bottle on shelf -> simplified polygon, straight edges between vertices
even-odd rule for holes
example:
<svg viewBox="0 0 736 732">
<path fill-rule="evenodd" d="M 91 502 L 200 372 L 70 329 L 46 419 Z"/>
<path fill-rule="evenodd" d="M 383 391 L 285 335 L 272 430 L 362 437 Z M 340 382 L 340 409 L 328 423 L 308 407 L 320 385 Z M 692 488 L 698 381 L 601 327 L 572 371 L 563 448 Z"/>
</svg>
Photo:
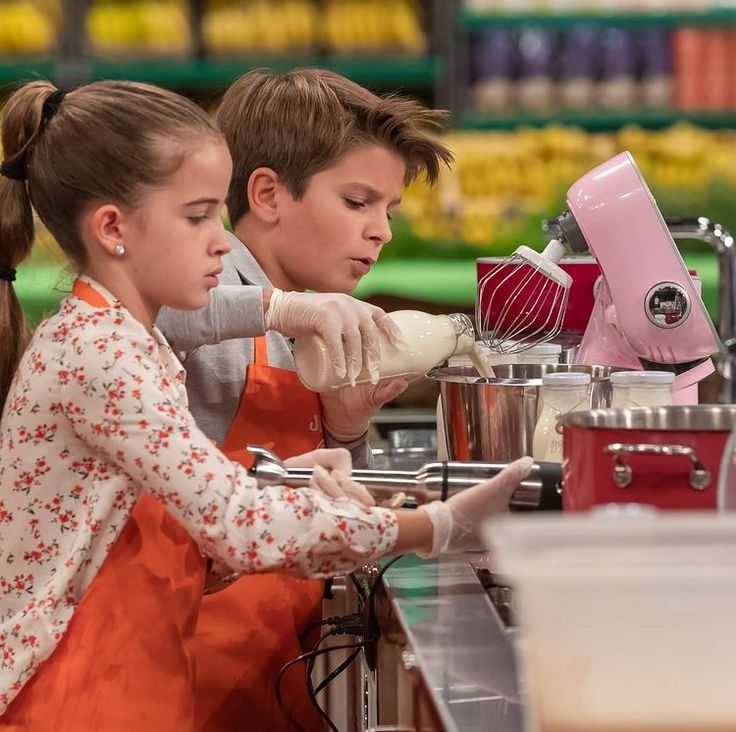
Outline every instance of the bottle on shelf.
<svg viewBox="0 0 736 732">
<path fill-rule="evenodd" d="M 567 412 L 590 408 L 590 388 L 591 378 L 589 373 L 567 372 L 543 375 L 540 399 L 542 406 L 533 437 L 533 456 L 536 461 L 562 462 L 562 434 L 558 419 Z"/>
<path fill-rule="evenodd" d="M 379 377 L 384 378 L 424 374 L 453 355 L 474 354 L 476 348 L 473 325 L 470 319 L 465 314 L 433 315 L 413 310 L 403 310 L 387 314 L 401 330 L 404 343 L 392 344 L 381 338 L 381 353 L 379 367 Z M 294 356 L 297 373 L 304 384 L 313 391 L 320 392 L 349 385 L 347 378 L 338 376 L 332 367 L 324 341 L 316 334 L 295 339 Z M 368 383 L 371 378 L 367 370 L 363 369 L 356 379 L 356 383 Z"/>
<path fill-rule="evenodd" d="M 589 26 L 581 25 L 573 28 L 564 35 L 559 68 L 559 96 L 561 105 L 566 108 L 588 110 L 594 102 L 596 64 L 599 32 L 594 28 Z"/>
<path fill-rule="evenodd" d="M 598 102 L 603 108 L 614 109 L 629 108 L 635 106 L 637 99 L 637 88 L 636 73 L 637 61 L 636 46 L 632 32 L 616 28 L 605 28 L 601 34 L 601 49 L 600 80 L 598 86 Z"/>
<path fill-rule="evenodd" d="M 641 60 L 641 75 L 640 84 L 642 104 L 647 107 L 664 109 L 671 107 L 673 88 L 671 34 L 667 29 L 661 28 L 643 29 L 639 35 L 639 49 Z"/>
<path fill-rule="evenodd" d="M 519 77 L 516 83 L 519 108 L 539 112 L 548 112 L 553 106 L 553 93 L 555 86 L 553 80 L 553 60 L 555 53 L 555 36 L 551 31 L 535 28 L 524 28 L 519 35 Z"/>
<path fill-rule="evenodd" d="M 505 29 L 492 29 L 482 31 L 473 37 L 471 54 L 473 85 L 473 104 L 477 111 L 486 112 L 508 112 L 512 100 L 513 78 L 517 51 L 513 34 Z"/>
</svg>

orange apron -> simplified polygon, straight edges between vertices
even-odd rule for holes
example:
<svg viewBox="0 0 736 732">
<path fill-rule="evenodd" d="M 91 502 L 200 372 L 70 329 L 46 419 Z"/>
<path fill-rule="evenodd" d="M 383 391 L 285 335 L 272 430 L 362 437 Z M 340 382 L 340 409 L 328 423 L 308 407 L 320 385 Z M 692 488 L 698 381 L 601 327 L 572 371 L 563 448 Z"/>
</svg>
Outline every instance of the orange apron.
<svg viewBox="0 0 736 732">
<path fill-rule="evenodd" d="M 323 582 L 273 574 L 243 575 L 230 586 L 203 598 L 196 633 L 197 671 L 195 712 L 197 729 L 209 732 L 246 729 L 291 732 L 291 728 L 275 700 L 275 680 L 282 665 L 304 652 L 299 642 L 299 633 L 321 617 Z M 235 418 L 221 448 L 230 458 L 249 466 L 253 457 L 244 448 L 248 443 L 268 446 L 284 459 L 317 448 L 322 441 L 319 398 L 302 385 L 295 372 L 268 366 L 266 338 L 254 338 L 254 362 L 247 366 L 245 386 Z M 298 664 L 285 675 L 281 685 L 284 701 L 291 713 L 307 731 L 324 730 L 324 724 L 310 703 L 306 690 L 303 665 Z"/>
<path fill-rule="evenodd" d="M 18 694 L 0 720 L 0 730 L 31 730 L 35 732 L 74 732 L 81 730 L 176 732 L 194 729 L 194 633 L 205 575 L 205 561 L 196 543 L 151 495 L 143 493 L 103 565 L 84 594 L 59 645 Z M 72 294 L 98 308 L 110 306 L 91 286 L 77 280 Z"/>
</svg>

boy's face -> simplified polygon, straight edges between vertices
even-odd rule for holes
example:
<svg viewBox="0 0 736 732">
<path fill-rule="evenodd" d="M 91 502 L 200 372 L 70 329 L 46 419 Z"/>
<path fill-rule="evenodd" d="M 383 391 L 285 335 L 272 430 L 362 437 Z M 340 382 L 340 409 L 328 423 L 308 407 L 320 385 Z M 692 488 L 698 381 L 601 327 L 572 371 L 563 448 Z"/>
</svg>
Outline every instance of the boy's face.
<svg viewBox="0 0 736 732">
<path fill-rule="evenodd" d="M 231 159 L 226 144 L 218 139 L 199 145 L 185 156 L 182 164 L 165 187 L 148 193 L 140 206 L 125 217 L 126 253 L 122 259 L 132 270 L 131 278 L 145 303 L 154 309 L 164 305 L 182 309 L 197 309 L 207 304 L 209 290 L 217 284 L 217 275 L 221 270 L 221 256 L 231 249 L 222 222 L 222 211 L 232 169 Z"/>
<path fill-rule="evenodd" d="M 272 252 L 275 271 L 267 273 L 276 286 L 285 289 L 351 293 L 377 260 L 384 245 L 391 239 L 390 218 L 392 209 L 400 202 L 406 168 L 400 157 L 381 146 L 369 145 L 352 150 L 327 169 L 313 175 L 302 198 L 297 201 L 282 187 L 278 196 L 278 232 Z"/>
</svg>

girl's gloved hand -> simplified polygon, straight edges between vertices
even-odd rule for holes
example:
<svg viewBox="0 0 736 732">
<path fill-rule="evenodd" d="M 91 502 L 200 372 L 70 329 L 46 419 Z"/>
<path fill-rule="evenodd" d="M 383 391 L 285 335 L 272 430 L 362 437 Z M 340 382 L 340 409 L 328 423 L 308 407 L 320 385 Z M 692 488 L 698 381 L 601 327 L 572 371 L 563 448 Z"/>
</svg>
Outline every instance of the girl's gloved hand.
<svg viewBox="0 0 736 732">
<path fill-rule="evenodd" d="M 506 511 L 512 494 L 519 484 L 529 473 L 535 461 L 530 457 L 523 457 L 511 463 L 493 478 L 458 493 L 444 502 L 435 501 L 416 509 L 427 513 L 433 525 L 433 536 L 431 552 L 420 556 L 433 557 L 443 554 L 477 550 L 482 548 L 477 533 L 479 527 L 489 515 Z"/>
<path fill-rule="evenodd" d="M 365 365 L 372 379 L 377 381 L 380 350 L 379 334 L 383 333 L 391 342 L 402 342 L 402 337 L 399 329 L 383 310 L 345 294 L 333 293 L 312 293 L 290 292 L 274 289 L 265 316 L 266 330 L 275 330 L 287 337 L 296 337 L 311 333 L 319 334 L 324 340 L 331 363 L 338 377 L 354 381 Z"/>
<path fill-rule="evenodd" d="M 354 500 L 365 506 L 375 505 L 375 501 L 366 488 L 349 477 L 352 471 L 352 459 L 349 451 L 342 448 L 322 448 L 284 460 L 284 465 L 288 468 L 313 468 L 313 474 L 308 487 L 322 493 L 335 500 L 344 499 Z"/>
<path fill-rule="evenodd" d="M 370 420 L 380 409 L 385 404 L 400 395 L 408 387 L 408 382 L 401 378 L 383 380 L 375 384 L 359 384 L 353 387 L 345 387 L 327 392 L 320 393 L 323 426 L 326 432 L 337 441 L 346 443 L 357 439 L 366 433 Z"/>
</svg>

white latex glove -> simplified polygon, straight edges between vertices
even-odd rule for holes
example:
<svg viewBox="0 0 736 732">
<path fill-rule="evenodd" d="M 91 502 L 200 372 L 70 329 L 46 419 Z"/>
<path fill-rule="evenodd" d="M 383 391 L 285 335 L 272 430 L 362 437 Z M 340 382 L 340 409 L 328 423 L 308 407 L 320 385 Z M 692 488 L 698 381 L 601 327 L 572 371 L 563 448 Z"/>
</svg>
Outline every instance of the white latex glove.
<svg viewBox="0 0 736 732">
<path fill-rule="evenodd" d="M 283 461 L 286 467 L 301 468 L 313 468 L 313 474 L 309 484 L 309 488 L 323 493 L 334 500 L 345 499 L 355 500 L 362 505 L 369 506 L 375 505 L 374 499 L 365 487 L 349 478 L 352 468 L 352 459 L 349 451 L 342 448 L 322 448 L 289 458 Z"/>
<path fill-rule="evenodd" d="M 352 384 L 365 365 L 373 380 L 377 382 L 380 353 L 379 333 L 383 333 L 392 343 L 400 343 L 403 339 L 399 329 L 383 310 L 345 294 L 333 293 L 310 293 L 290 292 L 274 289 L 265 316 L 266 330 L 275 330 L 287 337 L 296 337 L 314 332 L 323 338 L 333 367 L 339 378 L 346 377 Z"/>
<path fill-rule="evenodd" d="M 433 526 L 433 538 L 431 552 L 420 556 L 433 557 L 447 553 L 454 553 L 482 549 L 477 533 L 479 527 L 489 515 L 506 511 L 512 494 L 519 484 L 529 473 L 534 461 L 531 457 L 523 457 L 511 463 L 493 478 L 460 492 L 444 502 L 434 501 L 418 508 L 428 514 Z"/>
<path fill-rule="evenodd" d="M 407 388 L 408 382 L 401 378 L 383 380 L 375 384 L 359 384 L 353 387 L 345 387 L 320 394 L 323 426 L 326 432 L 335 439 L 341 442 L 350 442 L 366 434 L 370 420 L 384 404 L 394 399 Z"/>
</svg>

